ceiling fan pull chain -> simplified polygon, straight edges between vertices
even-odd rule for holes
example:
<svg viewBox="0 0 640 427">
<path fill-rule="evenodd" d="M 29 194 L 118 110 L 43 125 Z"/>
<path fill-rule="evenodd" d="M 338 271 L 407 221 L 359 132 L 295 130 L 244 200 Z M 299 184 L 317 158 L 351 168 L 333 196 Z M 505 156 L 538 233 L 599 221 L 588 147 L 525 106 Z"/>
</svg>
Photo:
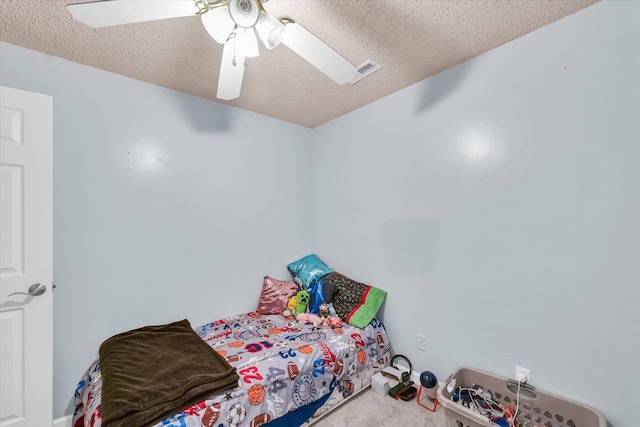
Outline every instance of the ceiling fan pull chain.
<svg viewBox="0 0 640 427">
<path fill-rule="evenodd" d="M 233 41 L 233 52 L 232 65 L 235 67 L 237 64 L 236 57 L 237 59 L 237 29 L 237 25 L 236 25 L 234 30 L 230 35 L 227 41 L 228 42 Z"/>
<path fill-rule="evenodd" d="M 195 13 L 198 15 L 202 15 L 210 10 L 210 5 L 208 0 L 194 0 L 195 7 L 199 10 Z"/>
</svg>

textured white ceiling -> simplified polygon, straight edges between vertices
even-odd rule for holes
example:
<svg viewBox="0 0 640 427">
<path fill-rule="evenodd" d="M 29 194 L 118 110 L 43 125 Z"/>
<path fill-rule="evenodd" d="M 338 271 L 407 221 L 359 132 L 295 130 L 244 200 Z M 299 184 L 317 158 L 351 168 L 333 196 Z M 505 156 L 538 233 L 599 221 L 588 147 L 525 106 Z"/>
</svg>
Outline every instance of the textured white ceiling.
<svg viewBox="0 0 640 427">
<path fill-rule="evenodd" d="M 370 59 L 384 67 L 355 85 L 338 85 L 283 45 L 269 51 L 261 45 L 260 57 L 250 58 L 244 77 L 240 98 L 230 101 L 220 101 L 215 98 L 222 48 L 209 37 L 197 16 L 95 29 L 73 20 L 65 5 L 86 0 L 0 0 L 0 40 L 12 44 L 269 116 L 313 128 L 512 40 L 590 5 L 599 0 L 270 0 L 263 6 L 273 16 L 289 15 L 330 45 L 357 66 Z"/>
</svg>

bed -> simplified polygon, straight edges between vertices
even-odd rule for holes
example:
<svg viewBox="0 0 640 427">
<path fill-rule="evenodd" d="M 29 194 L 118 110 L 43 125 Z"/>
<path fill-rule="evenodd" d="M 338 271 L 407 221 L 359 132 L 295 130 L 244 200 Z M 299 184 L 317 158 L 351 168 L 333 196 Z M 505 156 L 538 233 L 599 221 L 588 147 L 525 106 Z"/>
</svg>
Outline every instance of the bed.
<svg viewBox="0 0 640 427">
<path fill-rule="evenodd" d="M 255 311 L 222 319 L 194 328 L 186 319 L 169 324 L 144 327 L 113 336 L 101 344 L 98 357 L 86 371 L 75 392 L 75 411 L 72 422 L 74 427 L 256 427 L 264 425 L 274 427 L 308 426 L 370 385 L 372 376 L 390 364 L 390 343 L 383 325 L 376 316 L 386 296 L 384 290 L 355 281 L 326 265 L 314 253 L 287 265 L 293 281 L 281 281 L 265 275 Z M 326 322 L 307 323 L 310 317 L 319 313 Z M 295 318 L 288 312 L 292 298 L 295 302 Z M 318 309 L 324 305 L 324 314 Z"/>
<path fill-rule="evenodd" d="M 214 394 L 188 407 L 166 416 L 153 425 L 173 427 L 227 427 L 271 425 L 280 418 L 293 412 L 300 412 L 299 421 L 290 421 L 287 425 L 311 425 L 320 417 L 370 385 L 371 376 L 389 364 L 390 343 L 382 323 L 375 318 L 363 329 L 346 324 L 340 328 L 318 327 L 278 315 L 263 315 L 254 312 L 218 320 L 193 329 L 209 346 L 226 359 L 238 374 L 237 386 L 222 393 Z M 87 370 L 75 393 L 76 408 L 72 426 L 101 427 L 103 418 L 101 411 L 102 377 L 100 360 L 96 360 Z"/>
</svg>

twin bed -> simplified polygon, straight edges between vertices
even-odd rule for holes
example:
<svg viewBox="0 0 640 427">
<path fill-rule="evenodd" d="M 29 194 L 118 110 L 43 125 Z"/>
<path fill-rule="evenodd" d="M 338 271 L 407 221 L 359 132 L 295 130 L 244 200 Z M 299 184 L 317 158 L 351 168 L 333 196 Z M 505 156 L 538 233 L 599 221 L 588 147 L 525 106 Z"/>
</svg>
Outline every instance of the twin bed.
<svg viewBox="0 0 640 427">
<path fill-rule="evenodd" d="M 73 427 L 272 427 L 308 426 L 370 385 L 372 376 L 390 364 L 390 343 L 383 324 L 375 317 L 386 295 L 386 291 L 354 281 L 332 269 L 312 254 L 288 265 L 294 281 L 281 281 L 265 276 L 256 311 L 219 320 L 194 328 L 185 320 L 164 325 L 148 326 L 111 337 L 101 345 L 98 357 L 85 373 L 75 392 L 75 411 L 72 422 Z M 279 314 L 295 294 L 305 293 L 316 308 L 319 302 L 331 303 L 343 325 L 315 325 Z"/>
<path fill-rule="evenodd" d="M 233 387 L 202 399 L 188 407 L 161 414 L 157 422 L 147 425 L 174 427 L 230 427 L 270 425 L 310 425 L 318 418 L 370 385 L 371 376 L 389 364 L 390 343 L 382 323 L 375 319 L 363 329 L 346 324 L 340 328 L 316 327 L 277 315 L 264 315 L 250 313 L 223 319 L 194 329 L 205 343 L 226 359 L 239 375 Z M 100 361 L 96 360 L 87 370 L 76 391 L 76 410 L 73 420 L 73 427 L 87 426 L 96 427 L 102 426 L 102 374 Z M 125 419 L 121 425 L 137 426 Z M 286 415 L 290 418 L 287 422 L 282 417 Z M 275 424 L 280 418 L 284 424 Z"/>
</svg>

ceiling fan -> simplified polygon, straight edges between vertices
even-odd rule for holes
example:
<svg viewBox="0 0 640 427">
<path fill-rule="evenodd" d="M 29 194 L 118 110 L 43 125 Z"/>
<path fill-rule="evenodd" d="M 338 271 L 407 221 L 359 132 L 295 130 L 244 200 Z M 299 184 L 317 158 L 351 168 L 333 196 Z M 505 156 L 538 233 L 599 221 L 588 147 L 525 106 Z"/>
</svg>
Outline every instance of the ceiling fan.
<svg viewBox="0 0 640 427">
<path fill-rule="evenodd" d="M 219 99 L 229 100 L 239 97 L 245 68 L 249 57 L 259 56 L 256 32 L 266 49 L 272 49 L 282 43 L 292 50 L 340 85 L 356 82 L 380 68 L 378 64 L 368 61 L 358 68 L 309 31 L 289 17 L 274 18 L 265 11 L 262 4 L 269 0 L 105 0 L 85 3 L 69 4 L 67 8 L 76 20 L 96 28 L 194 15 L 199 15 L 206 30 L 215 41 L 224 44 L 217 93 Z"/>
</svg>

